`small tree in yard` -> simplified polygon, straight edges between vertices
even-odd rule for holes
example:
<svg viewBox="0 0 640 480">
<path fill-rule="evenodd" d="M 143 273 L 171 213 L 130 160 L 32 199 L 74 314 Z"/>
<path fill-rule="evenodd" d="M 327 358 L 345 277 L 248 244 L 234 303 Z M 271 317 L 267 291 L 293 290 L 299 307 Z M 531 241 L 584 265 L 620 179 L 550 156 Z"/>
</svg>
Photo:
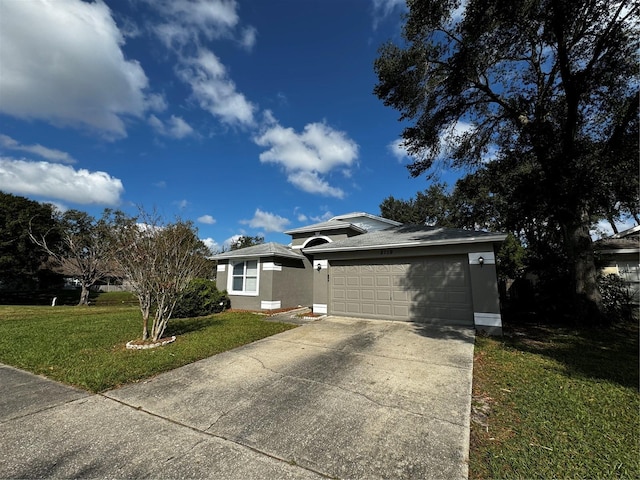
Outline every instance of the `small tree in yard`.
<svg viewBox="0 0 640 480">
<path fill-rule="evenodd" d="M 183 291 L 194 278 L 205 276 L 210 268 L 210 263 L 207 259 L 208 249 L 199 238 L 192 223 L 178 220 L 173 223 L 165 224 L 157 215 L 141 212 L 138 218 L 128 218 L 121 213 L 117 213 L 113 236 L 117 247 L 116 258 L 124 274 L 130 283 L 134 293 L 138 296 L 143 322 L 142 340 L 158 341 L 164 333 L 175 306 Z M 151 326 L 148 321 L 153 314 Z"/>
<path fill-rule="evenodd" d="M 79 280 L 81 288 L 81 295 L 78 305 L 87 305 L 89 301 L 89 290 L 97 282 L 114 274 L 113 251 L 109 233 L 110 224 L 109 219 L 111 212 L 107 209 L 99 220 L 84 212 L 76 210 L 69 210 L 57 216 L 57 227 L 47 232 L 38 232 L 30 223 L 29 230 L 29 235 L 32 241 L 46 252 L 52 259 L 56 270 L 64 275 L 74 277 Z M 56 244 L 51 243 L 52 238 L 56 238 Z"/>
</svg>

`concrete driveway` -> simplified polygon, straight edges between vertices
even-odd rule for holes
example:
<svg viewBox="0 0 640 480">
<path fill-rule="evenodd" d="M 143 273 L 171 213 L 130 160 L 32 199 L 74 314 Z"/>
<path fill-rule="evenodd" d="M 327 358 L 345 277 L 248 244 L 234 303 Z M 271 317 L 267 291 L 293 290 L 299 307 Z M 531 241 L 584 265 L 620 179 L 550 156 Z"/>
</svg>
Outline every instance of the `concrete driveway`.
<svg viewBox="0 0 640 480">
<path fill-rule="evenodd" d="M 89 477 L 292 478 L 466 478 L 474 335 L 472 329 L 431 327 L 407 323 L 330 317 L 160 375 L 152 379 L 94 396 L 8 367 L 0 367 L 0 477 Z"/>
</svg>

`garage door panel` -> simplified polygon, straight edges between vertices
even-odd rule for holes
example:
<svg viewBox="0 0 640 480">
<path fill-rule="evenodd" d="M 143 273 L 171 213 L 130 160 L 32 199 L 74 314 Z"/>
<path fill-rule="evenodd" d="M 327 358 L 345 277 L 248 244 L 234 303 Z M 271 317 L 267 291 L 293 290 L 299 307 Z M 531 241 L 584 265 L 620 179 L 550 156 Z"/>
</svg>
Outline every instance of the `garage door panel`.
<svg viewBox="0 0 640 480">
<path fill-rule="evenodd" d="M 375 277 L 372 275 L 365 275 L 361 277 L 360 282 L 361 286 L 366 287 L 371 287 L 375 286 Z"/>
<path fill-rule="evenodd" d="M 330 269 L 331 313 L 377 318 L 474 325 L 467 256 L 444 256 L 399 260 L 380 260 L 375 263 L 366 260 L 356 261 L 336 261 L 331 263 Z"/>
<path fill-rule="evenodd" d="M 362 306 L 362 313 L 364 314 L 371 315 L 375 315 L 376 313 L 376 305 L 373 303 L 363 303 Z"/>
<path fill-rule="evenodd" d="M 349 300 L 359 300 L 360 298 L 360 291 L 358 290 L 353 289 L 349 289 L 347 290 L 346 291 L 346 299 Z"/>
<path fill-rule="evenodd" d="M 367 301 L 367 300 L 371 301 L 375 300 L 375 290 L 362 290 L 361 293 L 361 298 L 363 301 Z"/>
</svg>

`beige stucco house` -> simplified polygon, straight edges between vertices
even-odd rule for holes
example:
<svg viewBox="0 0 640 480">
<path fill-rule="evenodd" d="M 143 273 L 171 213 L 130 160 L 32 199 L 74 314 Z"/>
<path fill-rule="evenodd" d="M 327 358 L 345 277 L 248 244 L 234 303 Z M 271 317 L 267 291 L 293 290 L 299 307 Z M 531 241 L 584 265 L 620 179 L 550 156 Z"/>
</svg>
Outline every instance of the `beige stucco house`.
<svg viewBox="0 0 640 480">
<path fill-rule="evenodd" d="M 366 318 L 410 321 L 433 324 L 474 326 L 489 333 L 500 333 L 502 328 L 495 263 L 495 250 L 505 238 L 506 234 L 403 224 L 366 213 L 352 213 L 334 217 L 327 221 L 286 231 L 292 238 L 290 246 L 269 243 L 222 253 L 212 257 L 218 261 L 217 286 L 228 291 L 232 308 L 260 310 L 294 307 L 299 305 L 312 307 L 314 313 Z"/>
</svg>

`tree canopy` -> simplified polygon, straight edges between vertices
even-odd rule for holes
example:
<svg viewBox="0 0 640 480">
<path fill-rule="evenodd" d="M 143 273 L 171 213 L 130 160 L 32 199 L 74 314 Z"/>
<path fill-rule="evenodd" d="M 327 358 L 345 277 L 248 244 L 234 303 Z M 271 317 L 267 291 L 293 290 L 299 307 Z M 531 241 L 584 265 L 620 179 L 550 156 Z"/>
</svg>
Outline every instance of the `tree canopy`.
<svg viewBox="0 0 640 480">
<path fill-rule="evenodd" d="M 150 339 L 156 341 L 162 337 L 178 300 L 193 279 L 211 274 L 212 264 L 206 257 L 211 253 L 204 243 L 197 237 L 197 231 L 192 223 L 178 219 L 170 224 L 155 214 L 141 210 L 137 218 L 128 217 L 121 212 L 115 212 L 113 220 L 110 238 L 115 250 L 115 257 L 119 266 L 127 281 L 138 298 L 142 317 L 142 340 Z"/>
<path fill-rule="evenodd" d="M 374 92 L 385 104 L 400 111 L 400 119 L 410 124 L 403 130 L 403 144 L 415 160 L 408 168 L 413 176 L 432 175 L 436 163 L 478 171 L 480 179 L 490 173 L 492 186 L 507 206 L 507 221 L 519 222 L 530 236 L 546 237 L 555 247 L 555 260 L 563 263 L 571 290 L 580 314 L 597 314 L 600 304 L 589 227 L 596 219 L 638 214 L 638 94 L 637 90 L 638 4 L 630 0 L 534 0 L 526 2 L 507 0 L 409 0 L 403 32 L 404 45 L 385 44 L 374 66 L 379 79 Z M 483 186 L 471 175 L 468 182 Z"/>
<path fill-rule="evenodd" d="M 89 301 L 89 289 L 99 281 L 115 274 L 115 266 L 113 260 L 113 251 L 109 235 L 110 225 L 109 221 L 110 211 L 106 210 L 101 218 L 97 219 L 85 212 L 74 210 L 69 210 L 63 213 L 56 213 L 56 228 L 52 231 L 40 233 L 31 228 L 29 234 L 34 244 L 40 247 L 53 260 L 55 269 L 60 273 L 78 280 L 81 287 L 81 293 L 78 305 L 87 305 Z M 60 239 L 54 243 L 52 239 Z"/>
<path fill-rule="evenodd" d="M 39 236 L 53 231 L 56 224 L 53 207 L 47 204 L 42 204 L 22 197 L 0 192 L 0 287 L 7 289 L 34 288 L 38 283 L 38 274 L 41 267 L 48 257 L 47 253 L 35 247 L 29 236 L 29 227 Z M 51 237 L 51 242 L 56 243 L 60 239 Z"/>
</svg>

